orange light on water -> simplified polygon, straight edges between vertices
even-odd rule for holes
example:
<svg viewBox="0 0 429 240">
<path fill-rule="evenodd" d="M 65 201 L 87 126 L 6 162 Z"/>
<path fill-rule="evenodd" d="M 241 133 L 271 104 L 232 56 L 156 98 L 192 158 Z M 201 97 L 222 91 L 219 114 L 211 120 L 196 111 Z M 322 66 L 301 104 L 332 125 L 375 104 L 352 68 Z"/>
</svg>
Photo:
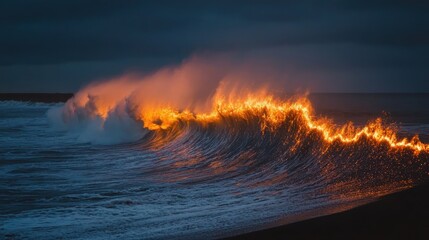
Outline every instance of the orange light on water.
<svg viewBox="0 0 429 240">
<path fill-rule="evenodd" d="M 138 113 L 137 118 L 143 122 L 145 128 L 152 130 L 158 130 L 167 129 L 178 122 L 183 122 L 212 123 L 220 121 L 225 117 L 238 117 L 242 119 L 246 119 L 252 116 L 259 118 L 262 131 L 275 131 L 286 119 L 290 113 L 298 114 L 300 120 L 299 124 L 308 131 L 317 131 L 323 136 L 323 140 L 329 143 L 336 141 L 344 143 L 351 143 L 359 141 L 363 136 L 381 143 L 387 143 L 392 148 L 408 148 L 413 150 L 417 154 L 422 151 L 429 151 L 429 145 L 422 143 L 416 135 L 410 139 L 405 138 L 399 139 L 395 130 L 388 126 L 383 125 L 382 119 L 379 118 L 362 127 L 357 127 L 350 123 L 341 126 L 337 126 L 328 119 L 322 118 L 317 118 L 314 114 L 310 102 L 305 98 L 294 100 L 285 101 L 277 100 L 270 96 L 264 96 L 260 97 L 251 95 L 243 99 L 228 101 L 221 97 L 216 97 L 213 106 L 212 111 L 208 113 L 194 113 L 188 110 L 179 111 L 170 107 L 148 108 Z"/>
</svg>

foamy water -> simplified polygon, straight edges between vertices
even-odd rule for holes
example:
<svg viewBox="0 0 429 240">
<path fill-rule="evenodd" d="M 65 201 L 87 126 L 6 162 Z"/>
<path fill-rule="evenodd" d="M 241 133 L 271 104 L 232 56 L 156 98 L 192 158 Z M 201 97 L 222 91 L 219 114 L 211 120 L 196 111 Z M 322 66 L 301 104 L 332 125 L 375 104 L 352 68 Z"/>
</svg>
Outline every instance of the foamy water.
<svg viewBox="0 0 429 240">
<path fill-rule="evenodd" d="M 75 129 L 65 131 L 52 124 L 47 116 L 48 109 L 62 108 L 63 104 L 9 102 L 0 102 L 0 215 L 0 233 L 4 236 L 33 239 L 105 239 L 214 238 L 275 225 L 282 222 L 317 216 L 324 213 L 338 211 L 414 185 L 428 174 L 427 153 L 415 156 L 412 151 L 391 152 L 385 144 L 375 146 L 369 139 L 363 139 L 352 146 L 337 143 L 327 147 L 316 133 L 301 136 L 293 122 L 285 122 L 277 134 L 261 134 L 258 124 L 234 119 L 209 127 L 194 125 L 179 125 L 160 133 L 153 133 L 127 119 L 116 119 L 111 131 L 98 131 L 95 125 L 74 125 Z M 330 95 L 316 101 L 316 112 L 327 114 L 339 122 L 350 118 L 363 122 L 380 115 L 380 109 L 391 112 L 391 119 L 399 123 L 401 135 L 410 136 L 418 133 L 423 141 L 427 140 L 429 126 L 427 106 L 429 95 L 369 96 L 343 96 Z M 356 106 L 356 102 L 367 103 L 370 98 L 372 108 Z M 346 112 L 347 98 L 356 109 Z M 409 105 L 400 106 L 390 99 L 401 100 Z M 335 106 L 329 101 L 342 102 L 341 106 Z M 295 143 L 298 136 L 301 142 L 298 147 Z M 109 139 L 100 142 L 93 139 Z"/>
</svg>

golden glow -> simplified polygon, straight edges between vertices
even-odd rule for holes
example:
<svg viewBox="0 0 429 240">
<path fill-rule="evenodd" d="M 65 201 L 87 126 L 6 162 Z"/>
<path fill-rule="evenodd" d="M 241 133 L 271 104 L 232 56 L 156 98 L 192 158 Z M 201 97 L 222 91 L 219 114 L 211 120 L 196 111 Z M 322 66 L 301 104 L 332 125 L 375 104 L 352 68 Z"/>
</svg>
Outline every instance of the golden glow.
<svg viewBox="0 0 429 240">
<path fill-rule="evenodd" d="M 243 119 L 247 119 L 252 116 L 256 116 L 260 119 L 261 129 L 264 131 L 268 130 L 273 131 L 283 123 L 290 113 L 298 114 L 300 121 L 300 126 L 305 128 L 308 131 L 318 131 L 323 137 L 324 141 L 329 142 L 339 141 L 343 143 L 351 143 L 356 142 L 364 136 L 375 141 L 388 143 L 391 148 L 408 148 L 413 150 L 417 154 L 422 151 L 429 151 L 429 145 L 422 143 L 416 135 L 410 139 L 405 138 L 399 139 L 396 134 L 395 130 L 390 127 L 383 125 L 381 117 L 375 120 L 362 127 L 355 127 L 351 122 L 339 127 L 335 125 L 328 119 L 315 117 L 310 102 L 305 98 L 289 101 L 279 101 L 270 96 L 264 96 L 260 97 L 250 95 L 243 99 L 230 100 L 220 97 L 215 98 L 212 111 L 208 113 L 193 113 L 188 110 L 179 111 L 170 107 L 146 108 L 137 113 L 136 118 L 142 121 L 146 129 L 153 130 L 167 129 L 177 122 L 190 122 L 192 121 L 205 124 L 220 121 L 225 117 L 238 117 Z"/>
</svg>

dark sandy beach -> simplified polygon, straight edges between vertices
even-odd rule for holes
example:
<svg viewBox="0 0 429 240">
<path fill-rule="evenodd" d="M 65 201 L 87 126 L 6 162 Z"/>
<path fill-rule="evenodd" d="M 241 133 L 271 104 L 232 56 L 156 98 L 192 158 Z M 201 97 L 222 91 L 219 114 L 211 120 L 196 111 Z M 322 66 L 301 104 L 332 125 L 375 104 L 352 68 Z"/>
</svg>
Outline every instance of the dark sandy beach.
<svg viewBox="0 0 429 240">
<path fill-rule="evenodd" d="M 1 0 L 0 6 L 0 239 L 85 240 L 208 239 L 411 239 L 429 239 L 429 66 L 429 1 L 168 1 Z"/>
<path fill-rule="evenodd" d="M 429 227 L 429 183 L 407 190 L 383 197 L 378 201 L 346 211 L 331 215 L 319 217 L 291 224 L 258 231 L 232 237 L 226 239 L 427 239 Z"/>
<path fill-rule="evenodd" d="M 380 200 L 349 210 L 330 215 L 324 216 L 267 229 L 247 233 L 240 235 L 232 236 L 227 239 L 427 239 L 429 227 L 429 184 L 426 180 L 426 184 L 421 185 L 414 188 L 382 197 Z M 54 102 L 64 102 L 73 96 L 73 94 L 61 93 L 43 94 L 13 93 L 7 94 L 1 93 L 0 100 L 30 101 L 51 103 Z M 14 235 L 9 233 L 5 235 L 6 239 L 13 239 Z M 418 95 L 421 97 L 426 95 Z"/>
</svg>

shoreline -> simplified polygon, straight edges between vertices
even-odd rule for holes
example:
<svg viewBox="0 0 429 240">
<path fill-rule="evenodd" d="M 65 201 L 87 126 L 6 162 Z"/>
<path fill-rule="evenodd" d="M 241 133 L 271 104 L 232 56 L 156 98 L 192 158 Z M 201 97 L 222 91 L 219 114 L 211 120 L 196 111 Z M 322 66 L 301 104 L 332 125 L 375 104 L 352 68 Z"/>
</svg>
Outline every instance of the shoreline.
<svg viewBox="0 0 429 240">
<path fill-rule="evenodd" d="M 310 219 L 294 219 L 293 223 L 281 221 L 277 223 L 278 227 L 271 227 L 275 225 L 263 226 L 260 228 L 246 229 L 253 232 L 243 234 L 236 232 L 226 232 L 215 236 L 234 236 L 226 239 L 337 239 L 383 239 L 387 238 L 394 239 L 424 239 L 428 237 L 425 230 L 429 228 L 429 181 L 424 184 L 407 190 L 388 195 L 380 198 L 374 202 L 341 212 L 326 215 Z M 0 100 L 10 100 L 52 103 L 57 102 L 65 102 L 74 95 L 70 93 L 0 93 Z M 428 179 L 428 174 L 424 172 L 425 178 Z M 364 118 L 368 117 L 368 113 L 364 113 Z M 423 119 L 423 123 L 428 122 Z M 408 104 L 404 105 L 408 108 Z"/>
<path fill-rule="evenodd" d="M 429 236 L 429 182 L 400 192 L 385 196 L 376 201 L 346 211 L 314 218 L 281 226 L 266 229 L 223 238 L 224 239 L 427 239 Z"/>
</svg>

